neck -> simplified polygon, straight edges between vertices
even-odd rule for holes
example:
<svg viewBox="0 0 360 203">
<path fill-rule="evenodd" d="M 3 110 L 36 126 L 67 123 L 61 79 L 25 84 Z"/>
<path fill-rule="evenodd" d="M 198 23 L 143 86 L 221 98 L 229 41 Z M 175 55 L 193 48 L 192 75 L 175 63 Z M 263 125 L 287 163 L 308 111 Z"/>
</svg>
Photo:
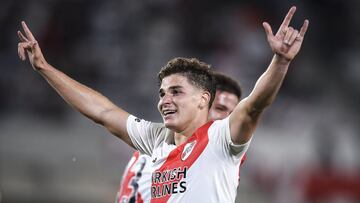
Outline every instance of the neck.
<svg viewBox="0 0 360 203">
<path fill-rule="evenodd" d="M 195 119 L 191 122 L 194 124 L 188 126 L 186 129 L 180 132 L 175 132 L 174 139 L 176 147 L 186 142 L 188 138 L 190 138 L 196 130 L 206 123 L 207 123 L 208 119 L 207 118 L 207 114 L 206 116 L 202 116 L 199 118 L 193 118 Z"/>
<path fill-rule="evenodd" d="M 190 136 L 188 137 L 180 133 L 175 133 L 174 137 L 175 145 L 178 146 L 186 142 L 187 140 Z"/>
</svg>

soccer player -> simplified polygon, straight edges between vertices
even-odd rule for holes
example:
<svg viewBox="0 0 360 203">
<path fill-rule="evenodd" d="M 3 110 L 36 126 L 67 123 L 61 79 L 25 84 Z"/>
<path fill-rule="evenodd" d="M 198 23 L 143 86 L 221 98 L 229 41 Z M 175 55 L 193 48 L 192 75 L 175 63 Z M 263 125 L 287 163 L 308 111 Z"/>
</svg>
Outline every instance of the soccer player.
<svg viewBox="0 0 360 203">
<path fill-rule="evenodd" d="M 240 85 L 233 79 L 232 78 L 221 73 L 213 73 L 214 77 L 214 81 L 216 92 L 214 100 L 209 112 L 209 120 L 216 120 L 223 119 L 230 115 L 230 114 L 234 109 L 236 106 L 240 101 L 242 92 L 241 91 Z"/>
<path fill-rule="evenodd" d="M 113 134 L 142 153 L 151 156 L 153 164 L 151 195 L 151 202 L 235 202 L 239 166 L 241 160 L 249 145 L 255 129 L 263 112 L 274 100 L 282 83 L 291 62 L 300 50 L 308 25 L 308 20 L 305 20 L 303 25 L 299 31 L 289 26 L 291 20 L 296 8 L 292 7 L 289 11 L 275 36 L 269 24 L 265 22 L 263 24 L 269 45 L 274 53 L 274 57 L 267 69 L 258 80 L 250 95 L 237 104 L 234 110 L 226 119 L 208 122 L 208 112 L 214 98 L 215 90 L 212 84 L 212 76 L 208 65 L 195 59 L 176 58 L 168 62 L 160 71 L 158 77 L 160 84 L 158 109 L 163 119 L 163 123 L 154 123 L 137 118 L 114 104 L 101 94 L 79 83 L 47 63 L 35 38 L 25 23 L 21 22 L 26 36 L 19 31 L 20 42 L 18 46 L 18 52 L 21 59 L 25 60 L 27 55 L 33 68 L 42 75 L 53 88 L 74 108 L 97 123 L 101 124 Z"/>
<path fill-rule="evenodd" d="M 122 177 L 122 180 L 119 191 L 116 198 L 116 203 L 130 203 L 135 202 L 140 203 L 145 202 L 149 202 L 151 198 L 150 190 L 151 186 L 152 162 L 150 156 L 142 154 L 141 155 L 139 151 L 135 151 L 128 164 L 126 168 Z M 216 90 L 216 94 L 213 103 L 209 112 L 209 120 L 214 120 L 225 119 L 233 110 L 240 101 L 241 95 L 241 89 L 239 84 L 233 79 L 223 74 L 219 73 L 213 73 L 213 78 Z M 245 159 L 245 155 L 242 161 L 242 163 Z"/>
</svg>

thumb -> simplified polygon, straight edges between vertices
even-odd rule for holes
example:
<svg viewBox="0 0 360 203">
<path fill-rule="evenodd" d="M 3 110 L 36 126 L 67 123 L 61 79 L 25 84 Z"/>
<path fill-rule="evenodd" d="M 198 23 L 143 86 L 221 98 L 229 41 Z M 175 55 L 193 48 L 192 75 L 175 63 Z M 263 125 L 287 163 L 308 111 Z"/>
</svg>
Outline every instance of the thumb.
<svg viewBox="0 0 360 203">
<path fill-rule="evenodd" d="M 267 22 L 263 22 L 263 26 L 266 34 L 268 38 L 273 36 L 272 28 L 271 27 Z"/>
<path fill-rule="evenodd" d="M 36 41 L 31 41 L 30 44 L 31 50 L 34 54 L 36 52 L 39 47 L 38 42 Z"/>
</svg>

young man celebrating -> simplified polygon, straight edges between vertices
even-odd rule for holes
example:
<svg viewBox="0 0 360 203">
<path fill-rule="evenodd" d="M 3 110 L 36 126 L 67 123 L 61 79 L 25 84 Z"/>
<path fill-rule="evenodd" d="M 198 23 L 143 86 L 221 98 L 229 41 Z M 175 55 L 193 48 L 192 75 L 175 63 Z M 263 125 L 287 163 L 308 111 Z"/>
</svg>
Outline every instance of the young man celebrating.
<svg viewBox="0 0 360 203">
<path fill-rule="evenodd" d="M 274 35 L 269 24 L 265 22 L 263 24 L 269 44 L 274 54 L 272 61 L 266 71 L 259 79 L 250 95 L 237 104 L 234 110 L 226 119 L 208 123 L 208 111 L 211 106 L 215 91 L 212 84 L 212 79 L 209 66 L 194 59 L 177 58 L 170 61 L 160 72 L 158 77 L 160 82 L 158 109 L 163 118 L 163 124 L 154 123 L 138 119 L 112 103 L 108 99 L 97 92 L 77 82 L 47 63 L 36 40 L 24 22 L 22 24 L 26 36 L 18 32 L 21 41 L 18 45 L 18 52 L 21 59 L 25 60 L 27 54 L 33 68 L 42 75 L 55 90 L 74 108 L 97 123 L 107 128 L 110 132 L 141 152 L 152 157 L 153 166 L 151 193 L 151 202 L 234 202 L 236 193 L 238 173 L 240 162 L 249 145 L 252 136 L 264 109 L 272 103 L 280 87 L 289 67 L 290 63 L 299 51 L 306 31 L 308 27 L 307 19 L 299 31 L 289 26 L 290 21 L 297 8 L 292 7 L 286 16 L 277 33 Z"/>
<path fill-rule="evenodd" d="M 119 191 L 116 198 L 116 203 L 136 203 L 149 202 L 151 198 L 151 185 L 152 163 L 151 157 L 147 155 L 142 154 L 141 155 L 139 151 L 135 151 L 128 164 L 126 168 L 122 177 L 122 180 Z M 241 89 L 239 84 L 233 79 L 223 74 L 219 73 L 213 73 L 213 78 L 216 90 L 216 94 L 213 103 L 209 112 L 209 120 L 216 120 L 225 119 L 233 110 L 240 101 L 241 95 Z M 244 161 L 245 155 L 244 157 L 242 161 Z"/>
</svg>

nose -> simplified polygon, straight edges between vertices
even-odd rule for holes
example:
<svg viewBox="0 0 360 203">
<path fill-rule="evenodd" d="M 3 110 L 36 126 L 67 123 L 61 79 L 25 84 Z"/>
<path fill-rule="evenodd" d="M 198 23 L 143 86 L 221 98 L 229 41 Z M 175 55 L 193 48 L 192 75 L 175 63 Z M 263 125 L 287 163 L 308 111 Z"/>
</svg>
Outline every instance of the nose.
<svg viewBox="0 0 360 203">
<path fill-rule="evenodd" d="M 172 98 L 171 95 L 167 94 L 165 94 L 162 99 L 162 103 L 164 104 L 168 104 L 172 102 Z"/>
<path fill-rule="evenodd" d="M 164 107 L 171 104 L 172 103 L 172 99 L 171 95 L 167 94 L 165 94 L 161 99 L 160 97 L 159 106 L 159 110 L 160 110 Z"/>
</svg>

